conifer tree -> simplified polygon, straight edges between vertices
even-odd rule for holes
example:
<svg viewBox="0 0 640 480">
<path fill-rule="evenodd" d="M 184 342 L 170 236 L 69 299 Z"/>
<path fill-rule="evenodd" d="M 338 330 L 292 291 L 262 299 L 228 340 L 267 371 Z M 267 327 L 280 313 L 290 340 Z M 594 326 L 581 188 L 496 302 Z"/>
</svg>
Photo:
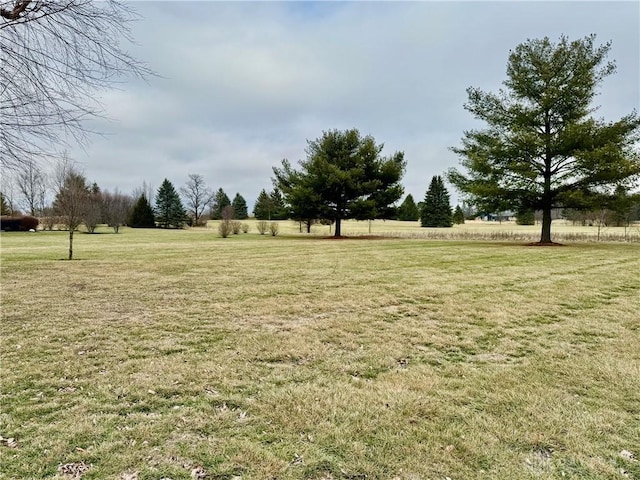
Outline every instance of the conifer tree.
<svg viewBox="0 0 640 480">
<path fill-rule="evenodd" d="M 398 220 L 403 221 L 415 221 L 419 220 L 420 216 L 420 212 L 416 204 L 412 195 L 408 194 L 404 201 L 400 206 L 398 210 Z"/>
<path fill-rule="evenodd" d="M 535 225 L 535 212 L 530 209 L 524 209 L 517 212 L 516 217 L 516 224 L 521 225 Z"/>
<path fill-rule="evenodd" d="M 254 206 L 253 213 L 254 217 L 258 220 L 271 220 L 271 199 L 269 195 L 265 189 L 263 189 L 258 196 L 258 197 Z"/>
<path fill-rule="evenodd" d="M 281 192 L 278 188 L 274 188 L 270 195 L 271 205 L 271 219 L 276 220 L 286 220 L 288 217 L 288 211 L 285 205 L 284 199 Z"/>
<path fill-rule="evenodd" d="M 612 47 L 610 42 L 600 46 L 595 45 L 595 34 L 584 38 L 572 41 L 563 35 L 556 43 L 547 38 L 527 40 L 510 52 L 507 65 L 507 77 L 498 93 L 488 93 L 476 88 L 469 88 L 465 109 L 486 124 L 485 128 L 470 130 L 464 133 L 461 146 L 453 149 L 461 158 L 462 171 L 454 169 L 449 172 L 449 181 L 470 197 L 474 204 L 483 209 L 487 202 L 518 211 L 534 210 L 542 213 L 540 244 L 552 244 L 551 229 L 553 208 L 585 208 L 597 201 L 602 192 L 620 185 L 633 189 L 640 177 L 640 156 L 638 150 L 638 136 L 640 132 L 640 116 L 634 111 L 616 121 L 607 122 L 592 115 L 598 107 L 593 102 L 604 79 L 615 72 L 615 63 L 606 60 Z"/>
<path fill-rule="evenodd" d="M 215 193 L 211 209 L 211 219 L 218 220 L 222 218 L 222 213 L 224 208 L 231 205 L 231 201 L 227 195 L 222 188 L 219 188 L 217 192 Z"/>
<path fill-rule="evenodd" d="M 440 176 L 434 176 L 431 181 L 428 191 L 426 193 L 424 202 L 421 213 L 421 227 L 452 227 L 452 210 L 449 201 L 449 194 Z"/>
<path fill-rule="evenodd" d="M 153 228 L 156 226 L 154 212 L 145 194 L 141 194 L 135 204 L 128 219 L 128 225 L 133 228 Z"/>
<path fill-rule="evenodd" d="M 452 218 L 453 223 L 456 224 L 464 224 L 465 222 L 465 218 L 464 213 L 460 205 L 457 205 L 454 211 Z"/>
<path fill-rule="evenodd" d="M 231 205 L 234 211 L 234 218 L 237 220 L 243 220 L 248 218 L 248 213 L 246 200 L 239 194 L 241 193 L 236 193 Z"/>
<path fill-rule="evenodd" d="M 158 224 L 163 228 L 171 228 L 169 227 L 181 228 L 184 226 L 187 216 L 179 196 L 173 185 L 169 180 L 165 178 L 156 195 L 155 204 L 156 204 L 155 213 Z"/>
<path fill-rule="evenodd" d="M 0 215 L 11 215 L 11 210 L 9 206 L 3 193 L 1 191 L 0 194 Z"/>
<path fill-rule="evenodd" d="M 322 136 L 313 141 L 308 141 L 306 160 L 298 161 L 300 169 L 294 170 L 287 159 L 282 160 L 282 167 L 274 167 L 274 184 L 283 189 L 289 205 L 295 204 L 290 199 L 293 192 L 300 190 L 313 193 L 315 197 L 314 202 L 319 208 L 318 217 L 335 222 L 334 236 L 340 237 L 342 220 L 348 219 L 371 220 L 379 218 L 394 218 L 397 214 L 393 206 L 403 193 L 403 188 L 399 183 L 406 165 L 403 152 L 397 152 L 389 157 L 382 157 L 381 152 L 384 145 L 375 143 L 375 139 L 368 135 L 363 137 L 356 128 L 343 131 L 333 130 L 323 132 Z"/>
</svg>

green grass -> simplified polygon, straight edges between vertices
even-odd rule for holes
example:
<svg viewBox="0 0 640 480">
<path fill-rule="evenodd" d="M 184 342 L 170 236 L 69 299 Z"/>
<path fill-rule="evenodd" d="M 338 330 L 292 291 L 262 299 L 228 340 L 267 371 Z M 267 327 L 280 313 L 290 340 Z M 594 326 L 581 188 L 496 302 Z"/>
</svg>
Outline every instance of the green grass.
<svg viewBox="0 0 640 480">
<path fill-rule="evenodd" d="M 633 243 L 580 243 L 534 249 L 517 243 L 412 239 L 344 240 L 249 234 L 220 239 L 213 229 L 124 231 L 120 234 L 76 235 L 74 262 L 66 261 L 66 233 L 1 234 L 2 337 L 0 437 L 16 439 L 17 446 L 0 442 L 0 479 L 66 478 L 58 466 L 72 463 L 90 466 L 82 479 L 190 479 L 202 470 L 211 478 L 276 479 L 543 479 L 560 478 L 603 479 L 640 478 L 640 462 L 620 456 L 624 449 L 640 457 L 640 249 Z M 284 233 L 293 233 L 295 225 L 284 226 Z"/>
</svg>

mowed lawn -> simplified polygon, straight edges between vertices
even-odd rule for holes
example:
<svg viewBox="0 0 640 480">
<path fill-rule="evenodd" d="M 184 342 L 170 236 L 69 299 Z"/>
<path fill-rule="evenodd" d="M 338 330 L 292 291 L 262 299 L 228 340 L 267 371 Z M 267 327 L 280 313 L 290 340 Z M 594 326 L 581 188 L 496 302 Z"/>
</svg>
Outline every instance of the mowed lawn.
<svg viewBox="0 0 640 480">
<path fill-rule="evenodd" d="M 1 234 L 2 338 L 1 353 L 0 478 L 165 479 L 557 479 L 640 479 L 640 246 L 636 243 L 578 243 L 557 247 L 532 247 L 512 242 L 442 241 L 419 239 L 328 239 L 299 236 L 268 237 L 250 233 L 220 239 L 214 229 L 174 231 L 125 229 L 119 234 L 76 235 L 74 262 L 66 261 L 66 233 Z"/>
</svg>

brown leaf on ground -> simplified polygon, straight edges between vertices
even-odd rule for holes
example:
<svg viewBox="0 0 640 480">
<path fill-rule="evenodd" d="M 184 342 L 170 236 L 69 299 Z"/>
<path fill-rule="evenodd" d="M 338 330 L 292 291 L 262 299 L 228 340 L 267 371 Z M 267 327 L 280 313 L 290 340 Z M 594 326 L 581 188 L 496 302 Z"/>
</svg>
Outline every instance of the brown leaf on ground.
<svg viewBox="0 0 640 480">
<path fill-rule="evenodd" d="M 635 455 L 631 452 L 627 450 L 623 450 L 620 452 L 620 456 L 625 459 L 631 461 L 632 461 L 635 459 Z"/>
<path fill-rule="evenodd" d="M 191 469 L 191 475 L 192 479 L 197 480 L 202 480 L 207 478 L 207 474 L 203 467 L 199 466 L 196 466 Z"/>
<path fill-rule="evenodd" d="M 91 465 L 88 465 L 83 462 L 79 462 L 73 463 L 62 464 L 58 466 L 58 472 L 67 477 L 75 480 L 81 478 L 91 467 Z"/>
<path fill-rule="evenodd" d="M 138 480 L 138 472 L 129 473 L 127 472 L 121 475 L 120 480 Z"/>
<path fill-rule="evenodd" d="M 5 438 L 1 436 L 0 437 L 0 445 L 5 446 L 9 448 L 16 448 L 19 446 L 18 445 L 17 441 L 13 438 Z"/>
</svg>

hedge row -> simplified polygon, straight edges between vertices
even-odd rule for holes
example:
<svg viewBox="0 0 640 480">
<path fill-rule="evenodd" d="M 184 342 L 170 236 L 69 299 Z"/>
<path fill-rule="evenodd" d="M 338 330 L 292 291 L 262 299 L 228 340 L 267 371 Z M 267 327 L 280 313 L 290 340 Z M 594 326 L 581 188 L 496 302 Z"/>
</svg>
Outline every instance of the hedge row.
<svg viewBox="0 0 640 480">
<path fill-rule="evenodd" d="M 39 224 L 39 220 L 37 218 L 30 216 L 19 216 L 15 217 L 7 216 L 0 216 L 0 230 L 7 231 L 28 231 L 32 229 L 35 230 Z"/>
</svg>

